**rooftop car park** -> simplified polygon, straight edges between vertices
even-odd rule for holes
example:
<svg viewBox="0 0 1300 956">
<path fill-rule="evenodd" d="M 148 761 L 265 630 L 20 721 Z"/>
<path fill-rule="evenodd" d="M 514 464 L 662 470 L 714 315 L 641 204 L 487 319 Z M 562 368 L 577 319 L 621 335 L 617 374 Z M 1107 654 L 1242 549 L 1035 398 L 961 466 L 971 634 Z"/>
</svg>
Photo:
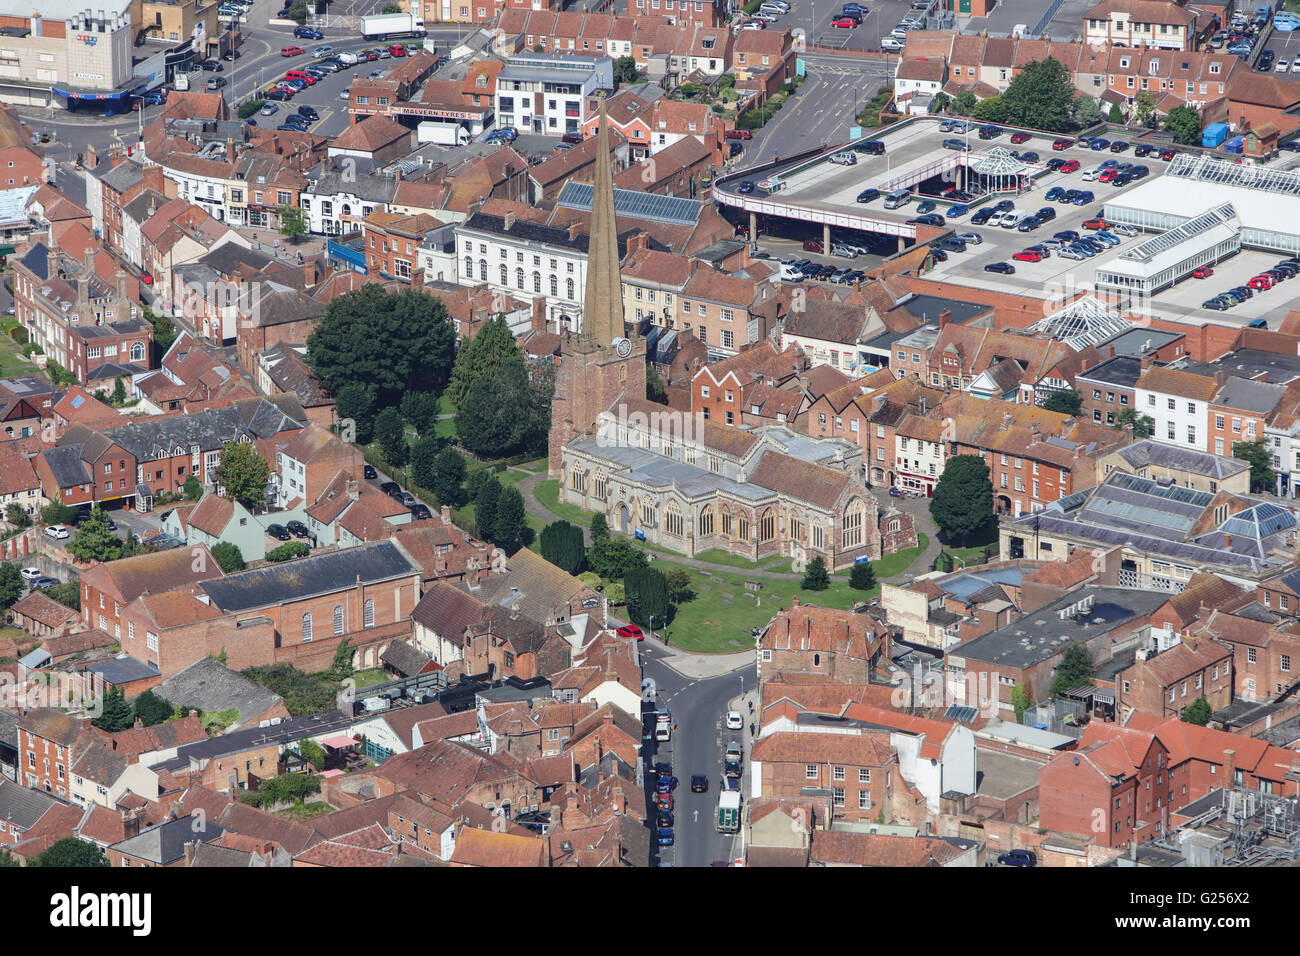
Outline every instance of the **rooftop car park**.
<svg viewBox="0 0 1300 956">
<path fill-rule="evenodd" d="M 1264 320 L 1272 327 L 1288 312 L 1289 288 L 1251 289 L 1251 296 L 1224 310 L 1202 307 L 1207 300 L 1247 285 L 1253 277 L 1300 251 L 1300 171 L 1286 170 L 1282 161 L 1258 166 L 1186 151 L 1164 160 L 1158 153 L 1138 157 L 1131 146 L 1120 152 L 1092 148 L 1074 138 L 1027 131 L 1028 139 L 1003 126 L 994 138 L 979 138 L 979 123 L 961 132 L 940 129 L 941 117 L 916 117 L 863 137 L 884 144 L 884 153 L 876 156 L 858 141 L 732 174 L 715 184 L 715 199 L 733 219 L 748 225 L 756 240 L 793 244 L 812 239 L 828 250 L 844 241 L 875 240 L 874 253 L 887 256 L 921 241 L 934 247 L 933 275 L 973 286 L 1050 299 L 1094 289 L 1134 310 L 1193 322 L 1240 326 Z M 1133 275 L 1133 249 L 1227 203 L 1229 222 L 1198 238 L 1174 237 L 1140 270 L 1141 282 L 1117 281 L 1117 274 Z M 1121 226 L 1101 250 L 1060 253 L 1053 240 L 1063 230 L 1093 236 L 1097 219 Z M 987 211 L 1009 202 L 1016 213 L 1010 226 L 983 221 Z M 915 221 L 926 198 L 945 222 L 929 226 Z M 1053 210 L 1046 222 L 1021 230 L 1019 213 L 1032 215 L 1045 208 Z M 896 208 L 884 208 L 887 195 L 896 188 L 908 188 L 912 197 Z M 959 210 L 943 192 L 965 187 L 973 194 Z M 849 149 L 857 155 L 852 165 L 833 162 L 830 157 Z M 1050 254 L 1035 261 L 1025 250 L 1047 242 Z M 1216 271 L 1209 280 L 1192 278 L 1192 270 L 1206 264 Z M 952 243 L 961 233 L 976 233 L 980 242 Z M 1017 160 L 1013 153 L 1037 152 L 1037 161 Z M 1048 167 L 1054 159 L 1071 164 L 1063 171 Z"/>
</svg>

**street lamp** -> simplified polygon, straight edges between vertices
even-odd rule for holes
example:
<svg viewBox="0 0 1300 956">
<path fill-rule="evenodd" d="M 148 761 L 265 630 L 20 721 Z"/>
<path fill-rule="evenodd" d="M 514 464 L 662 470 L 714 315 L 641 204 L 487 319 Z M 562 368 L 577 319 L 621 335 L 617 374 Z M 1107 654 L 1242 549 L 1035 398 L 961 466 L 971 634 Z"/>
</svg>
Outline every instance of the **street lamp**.
<svg viewBox="0 0 1300 956">
<path fill-rule="evenodd" d="M 653 639 L 653 621 L 655 616 L 652 613 L 649 617 L 650 634 L 650 638 Z"/>
</svg>

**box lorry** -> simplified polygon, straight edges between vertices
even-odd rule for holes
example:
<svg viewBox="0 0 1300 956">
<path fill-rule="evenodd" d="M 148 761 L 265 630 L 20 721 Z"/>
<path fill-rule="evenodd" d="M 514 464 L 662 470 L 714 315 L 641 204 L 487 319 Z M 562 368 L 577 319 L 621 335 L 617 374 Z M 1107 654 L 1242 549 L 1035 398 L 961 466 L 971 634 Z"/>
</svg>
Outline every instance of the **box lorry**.
<svg viewBox="0 0 1300 956">
<path fill-rule="evenodd" d="M 734 833 L 739 831 L 741 794 L 735 791 L 727 791 L 720 794 L 718 807 L 717 830 L 723 833 Z"/>
<path fill-rule="evenodd" d="M 381 14 L 362 16 L 361 36 L 366 40 L 408 37 L 425 37 L 426 33 L 424 21 L 418 18 L 412 13 L 400 13 L 396 14 Z"/>
<path fill-rule="evenodd" d="M 420 144 L 430 143 L 453 147 L 468 144 L 472 139 L 468 130 L 459 123 L 451 122 L 425 121 L 418 124 L 417 131 L 417 137 Z"/>
</svg>

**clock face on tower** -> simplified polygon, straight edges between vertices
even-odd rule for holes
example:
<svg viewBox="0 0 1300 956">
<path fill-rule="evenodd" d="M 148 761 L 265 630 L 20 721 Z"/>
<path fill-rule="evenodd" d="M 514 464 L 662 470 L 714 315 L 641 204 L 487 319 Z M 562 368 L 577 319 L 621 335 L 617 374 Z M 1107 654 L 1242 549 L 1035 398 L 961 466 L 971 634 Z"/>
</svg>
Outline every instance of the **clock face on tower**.
<svg viewBox="0 0 1300 956">
<path fill-rule="evenodd" d="M 617 338 L 613 343 L 617 354 L 621 357 L 625 357 L 629 356 L 632 350 L 632 344 L 628 338 Z"/>
</svg>

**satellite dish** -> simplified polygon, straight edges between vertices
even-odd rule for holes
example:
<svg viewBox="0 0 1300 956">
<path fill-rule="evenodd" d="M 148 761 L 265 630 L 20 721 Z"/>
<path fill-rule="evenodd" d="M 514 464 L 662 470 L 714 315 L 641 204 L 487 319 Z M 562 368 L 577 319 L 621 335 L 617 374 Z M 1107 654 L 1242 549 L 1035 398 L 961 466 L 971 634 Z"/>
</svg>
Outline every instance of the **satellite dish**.
<svg viewBox="0 0 1300 956">
<path fill-rule="evenodd" d="M 628 357 L 632 350 L 632 344 L 629 339 L 621 337 L 615 339 L 612 344 L 617 353 L 621 357 Z"/>
</svg>

